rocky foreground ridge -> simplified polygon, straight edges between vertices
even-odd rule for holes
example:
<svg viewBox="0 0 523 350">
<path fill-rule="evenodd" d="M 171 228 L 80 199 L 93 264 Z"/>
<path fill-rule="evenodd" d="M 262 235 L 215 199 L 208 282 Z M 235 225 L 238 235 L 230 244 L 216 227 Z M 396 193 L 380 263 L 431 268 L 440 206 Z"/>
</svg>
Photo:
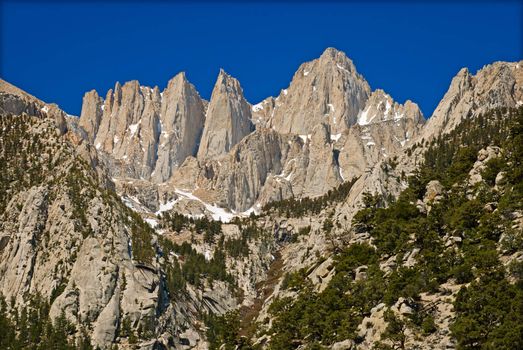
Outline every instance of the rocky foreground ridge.
<svg viewBox="0 0 523 350">
<path fill-rule="evenodd" d="M 473 76 L 466 70 L 460 71 L 427 124 L 417 105 L 409 100 L 400 105 L 381 89 L 372 90 L 345 54 L 329 47 L 318 59 L 301 65 L 286 90 L 253 106 L 246 100 L 239 82 L 221 70 L 210 100 L 205 102 L 182 72 L 169 81 L 166 89 L 143 87 L 136 81 L 116 85 L 102 99 L 95 90 L 86 94 L 79 119 L 0 80 L 0 158 L 2 165 L 0 196 L 0 291 L 7 304 L 0 303 L 0 319 L 20 339 L 32 328 L 33 338 L 19 340 L 28 344 L 36 340 L 43 348 L 59 337 L 72 347 L 89 344 L 102 348 L 180 349 L 235 348 L 303 349 L 307 348 L 368 349 L 379 346 L 451 349 L 469 342 L 454 324 L 464 324 L 461 288 L 485 280 L 488 268 L 507 275 L 493 282 L 516 286 L 519 278 L 508 267 L 521 260 L 521 208 L 507 205 L 517 200 L 518 177 L 512 173 L 518 137 L 507 144 L 498 133 L 511 134 L 518 107 L 523 104 L 523 63 L 495 62 Z M 459 216 L 434 230 L 439 238 L 422 244 L 425 230 L 438 213 L 469 206 L 480 207 L 497 218 L 500 233 L 473 240 L 470 235 L 494 230 L 482 216 L 472 223 Z M 323 298 L 336 290 L 336 283 L 342 283 L 343 294 L 370 301 L 363 306 L 336 294 L 347 308 L 339 315 L 331 308 L 309 320 L 295 310 L 314 310 L 332 300 Z M 447 258 L 447 254 L 464 257 L 434 280 L 423 280 L 414 291 L 392 286 L 415 284 L 405 268 L 415 276 L 435 273 L 429 257 Z M 56 320 L 55 328 L 39 329 L 3 315 L 14 310 L 40 313 L 32 321 Z M 404 211 L 420 225 L 416 229 L 401 227 L 382 236 L 392 223 L 382 221 L 389 205 L 391 220 Z M 461 243 L 472 246 L 483 239 L 493 257 L 487 270 Z M 449 160 L 460 147 L 471 148 L 462 169 Z M 370 297 L 352 288 L 383 291 Z M 439 171 L 419 175 L 429 163 Z M 315 324 L 315 319 L 333 319 L 333 324 Z M 445 172 L 453 166 L 466 177 Z M 315 326 L 337 333 L 320 334 Z M 456 188 L 467 196 L 457 199 Z M 318 305 L 303 297 L 314 296 Z M 310 326 L 291 328 L 294 323 Z M 475 341 L 492 341 L 488 336 Z"/>
</svg>

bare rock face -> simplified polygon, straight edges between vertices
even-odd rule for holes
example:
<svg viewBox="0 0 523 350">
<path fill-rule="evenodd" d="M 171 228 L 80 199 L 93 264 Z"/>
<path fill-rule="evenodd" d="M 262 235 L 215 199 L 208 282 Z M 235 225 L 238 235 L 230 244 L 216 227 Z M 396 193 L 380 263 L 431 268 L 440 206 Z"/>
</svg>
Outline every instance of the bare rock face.
<svg viewBox="0 0 523 350">
<path fill-rule="evenodd" d="M 45 228 L 45 219 L 47 214 L 48 198 L 48 191 L 46 186 L 32 188 L 22 195 L 14 197 L 10 202 L 4 215 L 3 222 L 4 229 L 3 236 L 6 242 L 8 242 L 1 253 L 0 271 L 2 274 L 1 293 L 5 296 L 14 298 L 16 302 L 21 302 L 23 294 L 30 291 L 30 287 L 33 271 L 33 264 L 27 264 L 36 258 L 38 248 L 37 243 Z M 16 205 L 21 206 L 20 210 L 16 209 Z"/>
<path fill-rule="evenodd" d="M 420 133 L 424 120 L 422 113 L 416 104 L 407 100 L 404 105 L 398 103 L 382 90 L 377 89 L 373 92 L 364 109 L 359 113 L 357 123 L 349 131 L 342 134 L 330 136 L 335 139 L 340 139 L 339 164 L 343 178 L 348 179 L 360 176 L 380 161 L 386 160 L 406 148 Z"/>
<path fill-rule="evenodd" d="M 32 161 L 24 171 L 39 169 L 39 176 L 15 186 L 15 182 L 0 198 L 0 293 L 18 306 L 26 305 L 31 295 L 40 294 L 50 305 L 49 317 L 53 319 L 62 314 L 77 328 L 84 327 L 93 344 L 102 349 L 112 348 L 117 335 L 117 331 L 124 319 L 129 321 L 132 329 L 149 327 L 153 318 L 171 317 L 165 310 L 172 305 L 165 301 L 165 290 L 161 285 L 161 270 L 154 251 L 156 243 L 152 232 L 143 221 L 120 201 L 115 194 L 107 191 L 97 173 L 76 150 L 75 145 L 68 141 L 67 135 L 59 135 L 53 131 L 54 121 L 48 118 L 30 117 L 26 116 L 1 116 L 0 121 L 0 138 L 6 141 L 18 137 L 17 147 L 9 146 L 10 152 L 0 154 L 0 158 L 8 170 L 23 166 L 17 162 L 17 155 L 30 155 Z M 164 333 L 173 334 L 182 333 L 178 326 L 180 322 L 161 323 L 153 330 L 155 338 Z M 143 236 L 143 246 L 137 247 L 137 233 Z M 149 258 L 139 257 L 145 249 L 151 249 Z"/>
<path fill-rule="evenodd" d="M 111 156 L 115 161 L 115 165 L 128 165 L 126 172 L 135 177 L 141 177 L 148 178 L 152 172 L 155 164 L 157 144 L 160 133 L 159 126 L 161 102 L 160 92 L 157 87 L 153 89 L 140 86 L 137 80 L 125 83 L 122 87 L 118 82 L 113 90 L 108 91 L 103 107 L 103 115 L 97 132 L 94 138 L 95 147 L 100 151 Z M 97 124 L 91 120 L 96 119 L 96 115 L 87 114 L 82 114 L 81 125 Z M 96 109 L 86 105 L 82 110 Z"/>
<path fill-rule="evenodd" d="M 83 98 L 82 108 L 79 125 L 84 129 L 87 134 L 89 141 L 93 142 L 97 134 L 103 114 L 103 100 L 98 94 L 95 89 L 85 94 Z"/>
<path fill-rule="evenodd" d="M 280 173 L 287 154 L 288 145 L 280 135 L 274 131 L 265 129 L 257 131 L 238 144 L 228 156 L 224 159 L 223 166 L 216 169 L 216 175 L 212 183 L 212 188 L 216 190 L 220 190 L 223 194 L 227 204 L 231 205 L 233 209 L 244 211 L 251 207 L 256 202 L 268 176 L 272 174 Z"/>
<path fill-rule="evenodd" d="M 169 82 L 167 87 L 162 94 L 162 100 L 160 121 L 161 131 L 157 152 L 158 156 L 152 178 L 155 182 L 164 182 L 171 176 L 173 169 L 179 167 L 187 157 L 196 155 L 205 120 L 205 110 L 203 102 L 193 85 L 188 82 L 184 73 L 180 73 Z"/>
<path fill-rule="evenodd" d="M 425 121 L 419 108 L 416 104 L 409 100 L 408 99 L 404 105 L 402 105 L 394 101 L 391 96 L 387 94 L 381 89 L 377 89 L 372 93 L 367 102 L 364 109 L 358 114 L 357 123 L 362 126 L 385 121 L 398 121 L 404 119 L 410 120 L 414 126 Z"/>
<path fill-rule="evenodd" d="M 296 177 L 301 176 L 303 182 L 293 180 L 293 192 L 297 195 L 307 197 L 315 197 L 323 194 L 342 183 L 342 180 L 337 162 L 334 156 L 332 145 L 330 141 L 330 136 L 327 124 L 319 124 L 313 129 L 310 141 L 306 145 L 307 150 L 305 152 L 308 156 L 306 160 L 307 166 L 297 170 L 302 170 L 300 175 L 299 172 Z"/>
<path fill-rule="evenodd" d="M 234 146 L 230 152 L 213 160 L 199 161 L 193 158 L 188 158 L 174 175 L 170 183 L 174 186 L 194 191 L 198 187 L 198 197 L 209 203 L 215 203 L 223 207 L 227 207 L 237 211 L 243 211 L 253 206 L 259 196 L 268 177 L 281 172 L 289 150 L 287 138 L 270 129 L 259 129 L 244 138 L 241 142 Z"/>
<path fill-rule="evenodd" d="M 322 122 L 329 125 L 333 133 L 339 133 L 356 122 L 358 113 L 362 110 L 370 94 L 370 87 L 363 77 L 357 72 L 353 63 L 344 53 L 329 47 L 318 59 L 302 64 L 296 72 L 288 89 L 284 89 L 276 99 L 272 100 L 268 99 L 253 107 L 256 112 L 253 120 L 262 120 L 268 118 L 266 125 L 281 133 L 310 134 L 315 126 Z"/>
<path fill-rule="evenodd" d="M 243 96 L 243 92 L 239 82 L 221 69 L 217 81 L 214 87 L 207 111 L 205 125 L 198 152 L 197 159 L 207 159 L 219 156 L 228 152 L 247 135 L 253 130 L 251 120 L 251 108 L 249 104 Z"/>
<path fill-rule="evenodd" d="M 485 66 L 473 76 L 467 68 L 462 68 L 453 79 L 448 90 L 424 128 L 421 138 L 428 140 L 442 133 L 447 133 L 454 129 L 464 118 L 471 117 L 490 109 L 500 107 L 515 107 L 523 105 L 523 61 L 518 62 L 496 62 Z"/>
<path fill-rule="evenodd" d="M 107 156 L 107 161 L 113 173 L 118 176 L 149 179 L 155 182 L 164 182 L 171 176 L 173 169 L 178 168 L 186 157 L 195 155 L 203 127 L 204 119 L 204 104 L 193 85 L 188 82 L 184 73 L 180 73 L 169 81 L 167 88 L 161 94 L 157 87 L 153 88 L 140 86 L 138 81 L 132 81 L 121 86 L 118 82 L 113 90 L 109 90 L 104 102 L 94 90 L 85 94 L 80 123 L 98 150 Z"/>
<path fill-rule="evenodd" d="M 25 114 L 36 117 L 43 118 L 49 118 L 53 119 L 58 133 L 62 135 L 66 133 L 68 128 L 67 125 L 66 114 L 55 104 L 48 104 L 20 89 L 5 81 L 0 78 L 0 113 L 4 115 L 7 114 L 18 115 Z"/>
</svg>

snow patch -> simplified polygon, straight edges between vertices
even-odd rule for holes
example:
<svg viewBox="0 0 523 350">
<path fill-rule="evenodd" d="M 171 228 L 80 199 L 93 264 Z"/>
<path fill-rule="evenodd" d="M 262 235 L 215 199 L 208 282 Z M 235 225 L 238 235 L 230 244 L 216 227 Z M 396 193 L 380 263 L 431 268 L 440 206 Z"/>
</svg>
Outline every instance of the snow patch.
<svg viewBox="0 0 523 350">
<path fill-rule="evenodd" d="M 287 95 L 288 93 L 287 89 L 283 89 L 282 91 L 284 95 Z"/>
<path fill-rule="evenodd" d="M 99 141 L 95 146 L 95 147 L 98 151 L 101 147 L 101 143 Z"/>
<path fill-rule="evenodd" d="M 339 174 L 342 180 L 345 181 L 345 177 L 343 176 L 343 172 L 341 167 L 339 167 Z"/>
<path fill-rule="evenodd" d="M 357 123 L 362 126 L 370 124 L 373 119 L 374 119 L 375 115 L 373 116 L 369 116 L 370 107 L 367 108 L 359 113 L 357 119 Z"/>
<path fill-rule="evenodd" d="M 41 108 L 41 111 L 45 113 L 48 113 L 49 112 L 49 108 L 46 104 L 45 106 Z"/>
<path fill-rule="evenodd" d="M 371 141 L 370 141 L 366 143 L 366 146 L 375 146 L 375 142 Z"/>
<path fill-rule="evenodd" d="M 131 132 L 130 137 L 133 137 L 135 134 L 137 130 L 138 126 L 141 122 L 141 121 L 141 120 L 137 122 L 139 123 L 134 124 L 132 124 L 129 126 L 130 134 Z"/>
<path fill-rule="evenodd" d="M 335 142 L 337 142 L 340 138 L 342 134 L 340 133 L 336 134 L 333 135 L 332 133 L 330 136 L 330 139 Z"/>
<path fill-rule="evenodd" d="M 404 118 L 406 116 L 403 113 L 401 114 L 397 112 L 395 112 L 394 118 L 394 122 L 395 120 L 396 122 Z"/>
<path fill-rule="evenodd" d="M 210 261 L 212 258 L 211 251 L 207 249 L 206 251 L 205 249 L 204 256 L 206 260 L 206 261 Z"/>
<path fill-rule="evenodd" d="M 311 134 L 306 135 L 304 134 L 299 134 L 301 135 L 297 135 L 304 141 L 302 142 L 307 143 L 307 139 L 308 141 L 311 137 Z"/>
<path fill-rule="evenodd" d="M 146 218 L 145 220 L 149 225 L 151 228 L 155 229 L 158 225 L 158 221 L 154 219 Z"/>
<path fill-rule="evenodd" d="M 113 143 L 115 144 L 119 142 L 119 137 L 115 135 L 113 138 Z"/>
<path fill-rule="evenodd" d="M 158 215 L 163 212 L 168 211 L 174 208 L 174 206 L 180 199 L 181 198 L 177 198 L 177 199 L 166 202 L 167 203 L 160 204 L 159 209 L 155 214 Z"/>
<path fill-rule="evenodd" d="M 252 110 L 253 112 L 257 112 L 263 109 L 264 107 L 263 108 L 263 103 L 261 102 L 252 106 Z"/>
<path fill-rule="evenodd" d="M 305 76 L 306 76 L 311 72 L 309 71 L 304 71 L 303 74 Z"/>
<path fill-rule="evenodd" d="M 336 65 L 338 66 L 336 67 L 344 71 L 349 72 L 346 68 L 342 67 L 341 65 L 337 63 Z"/>
<path fill-rule="evenodd" d="M 391 108 L 391 104 L 390 104 L 389 100 L 386 100 L 386 111 L 384 113 L 386 117 L 389 113 Z"/>
<path fill-rule="evenodd" d="M 256 215 L 260 214 L 259 213 L 259 205 L 255 205 L 257 206 L 254 206 L 241 213 L 241 215 L 248 216 L 250 216 L 252 212 L 253 213 Z"/>
<path fill-rule="evenodd" d="M 221 221 L 225 223 L 230 222 L 235 215 L 223 208 L 203 202 L 202 200 L 192 194 L 192 193 L 176 189 L 175 192 L 180 195 L 189 199 L 201 202 L 205 207 L 211 214 L 212 218 L 217 221 Z"/>
</svg>

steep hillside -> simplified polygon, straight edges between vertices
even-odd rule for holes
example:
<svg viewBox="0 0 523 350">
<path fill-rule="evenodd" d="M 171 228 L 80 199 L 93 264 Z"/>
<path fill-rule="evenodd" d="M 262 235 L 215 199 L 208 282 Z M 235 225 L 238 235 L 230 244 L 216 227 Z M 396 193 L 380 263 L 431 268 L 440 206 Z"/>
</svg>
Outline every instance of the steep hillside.
<svg viewBox="0 0 523 350">
<path fill-rule="evenodd" d="M 523 108 L 516 110 L 495 110 L 463 123 L 445 136 L 433 141 L 424 154 L 425 162 L 409 180 L 409 187 L 386 208 L 382 197 L 368 193 L 365 198 L 365 208 L 354 216 L 352 227 L 337 237 L 349 244 L 336 244 L 335 237 L 327 255 L 317 256 L 313 265 L 287 266 L 288 272 L 283 275 L 258 318 L 251 342 L 241 336 L 241 315 L 230 313 L 215 321 L 213 338 L 217 347 L 223 342 L 231 347 L 281 349 L 408 349 L 481 348 L 514 349 L 522 347 L 523 301 L 523 166 Z M 318 208 L 313 201 L 273 203 L 268 209 L 284 215 L 289 219 L 314 215 L 333 206 L 325 203 Z M 327 217 L 321 225 L 325 238 L 338 225 Z M 297 237 L 304 242 L 308 237 Z"/>
</svg>

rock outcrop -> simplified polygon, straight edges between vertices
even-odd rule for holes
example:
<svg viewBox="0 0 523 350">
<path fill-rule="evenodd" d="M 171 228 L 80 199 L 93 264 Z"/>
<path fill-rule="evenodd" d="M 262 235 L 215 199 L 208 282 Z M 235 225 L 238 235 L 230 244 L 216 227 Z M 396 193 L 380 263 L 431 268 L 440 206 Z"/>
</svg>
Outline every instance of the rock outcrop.
<svg viewBox="0 0 523 350">
<path fill-rule="evenodd" d="M 523 105 L 523 61 L 517 62 L 496 62 L 485 66 L 473 76 L 467 68 L 462 68 L 453 79 L 448 90 L 434 112 L 423 131 L 421 138 L 428 140 L 442 133 L 447 133 L 454 129 L 463 119 L 475 116 L 490 109 L 501 107 L 515 107 Z"/>
<path fill-rule="evenodd" d="M 82 103 L 82 109 L 79 121 L 79 125 L 84 129 L 90 142 L 93 143 L 98 131 L 103 114 L 104 108 L 104 103 L 103 99 L 99 96 L 96 90 L 92 90 L 84 95 Z"/>
<path fill-rule="evenodd" d="M 254 119 L 266 120 L 264 125 L 284 134 L 288 133 L 306 135 L 311 134 L 314 127 L 320 123 L 324 123 L 330 126 L 332 133 L 336 134 L 343 131 L 356 122 L 358 114 L 364 107 L 367 100 L 371 93 L 369 85 L 357 71 L 353 63 L 344 53 L 329 47 L 318 59 L 302 64 L 294 75 L 289 87 L 281 91 L 280 95 L 274 99 L 270 98 L 253 107 Z"/>
<path fill-rule="evenodd" d="M 67 115 L 55 104 L 48 104 L 9 83 L 1 79 L 0 80 L 0 113 L 3 115 L 9 114 L 16 115 L 27 114 L 27 115 L 41 118 L 48 117 L 54 120 L 57 131 L 62 135 L 67 132 L 68 126 Z"/>
<path fill-rule="evenodd" d="M 204 160 L 217 157 L 227 153 L 239 142 L 247 135 L 253 131 L 253 126 L 251 122 L 251 108 L 248 102 L 244 98 L 242 89 L 239 82 L 224 71 L 220 70 L 209 104 L 206 115 L 205 125 L 198 152 L 197 158 Z"/>
<path fill-rule="evenodd" d="M 164 182 L 170 177 L 174 169 L 178 168 L 188 156 L 195 156 L 198 150 L 198 147 L 202 133 L 205 119 L 205 109 L 203 101 L 195 89 L 193 85 L 188 82 L 184 73 L 180 73 L 169 82 L 167 87 L 162 94 L 162 101 L 160 117 L 161 131 L 157 152 L 157 159 L 154 172 L 152 178 L 154 182 Z"/>
<path fill-rule="evenodd" d="M 137 81 L 126 82 L 122 87 L 118 82 L 113 90 L 109 90 L 104 102 L 94 90 L 85 95 L 80 120 L 80 124 L 99 151 L 107 156 L 109 167 L 114 175 L 118 176 L 149 179 L 155 182 L 164 182 L 171 176 L 173 169 L 177 168 L 188 157 L 196 154 L 204 123 L 204 103 L 192 84 L 188 82 L 184 73 L 180 73 L 170 80 L 165 90 L 161 94 L 158 88 L 141 87 Z"/>
</svg>

